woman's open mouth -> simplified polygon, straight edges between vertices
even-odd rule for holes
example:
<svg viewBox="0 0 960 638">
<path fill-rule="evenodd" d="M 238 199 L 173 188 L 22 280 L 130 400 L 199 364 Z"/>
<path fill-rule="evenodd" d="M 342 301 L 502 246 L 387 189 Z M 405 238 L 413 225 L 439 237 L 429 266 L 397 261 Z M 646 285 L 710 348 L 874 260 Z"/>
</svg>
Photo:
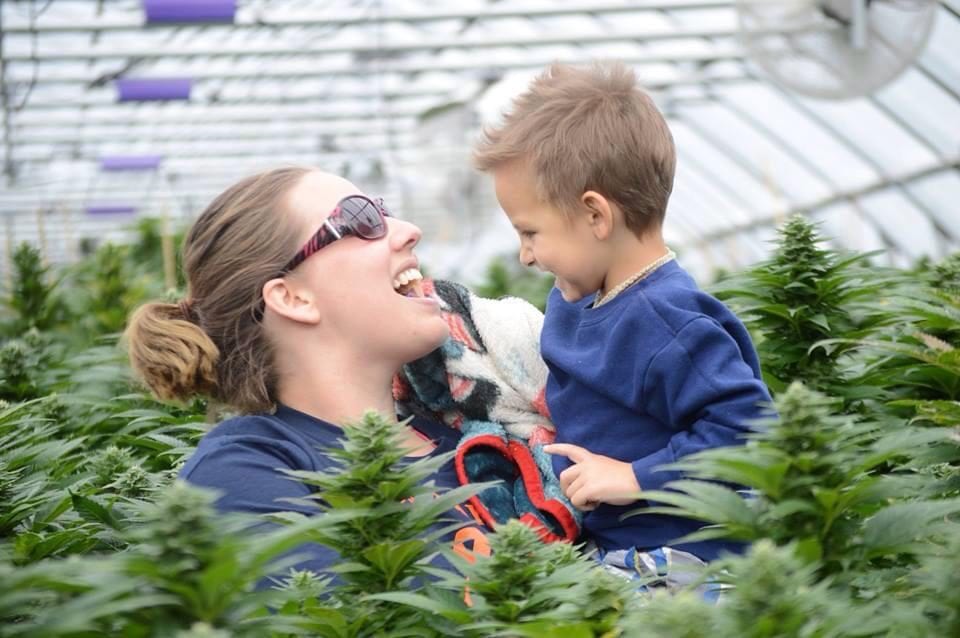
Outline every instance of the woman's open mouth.
<svg viewBox="0 0 960 638">
<path fill-rule="evenodd" d="M 393 282 L 393 287 L 397 293 L 407 297 L 417 297 L 422 298 L 424 295 L 422 284 L 423 276 L 419 270 L 415 268 L 410 268 L 397 275 Z"/>
</svg>

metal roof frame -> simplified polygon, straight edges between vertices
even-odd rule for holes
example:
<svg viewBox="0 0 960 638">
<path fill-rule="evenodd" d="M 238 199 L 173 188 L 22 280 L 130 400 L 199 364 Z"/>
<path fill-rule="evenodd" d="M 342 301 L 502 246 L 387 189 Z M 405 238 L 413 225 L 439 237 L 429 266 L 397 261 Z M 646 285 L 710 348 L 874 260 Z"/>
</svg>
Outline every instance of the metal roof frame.
<svg viewBox="0 0 960 638">
<path fill-rule="evenodd" d="M 909 170 L 891 169 L 884 158 L 866 152 L 833 121 L 776 85 L 773 90 L 810 125 L 831 136 L 878 179 L 847 188 L 746 102 L 732 100 L 716 89 L 721 83 L 770 84 L 745 61 L 736 33 L 732 0 L 579 1 L 558 6 L 511 0 L 462 7 L 387 9 L 379 2 L 362 10 L 338 6 L 326 11 L 311 10 L 303 0 L 265 3 L 241 0 L 234 24 L 148 25 L 132 3 L 101 2 L 102 16 L 79 5 L 58 12 L 55 8 L 33 21 L 0 7 L 0 80 L 4 111 L 1 133 L 9 188 L 0 188 L 0 213 L 29 225 L 30 212 L 47 201 L 77 207 L 95 190 L 98 195 L 121 198 L 138 192 L 122 179 L 97 181 L 96 162 L 101 153 L 166 153 L 161 173 L 187 198 L 205 198 L 245 169 L 280 161 L 316 164 L 336 170 L 358 162 L 377 162 L 391 166 L 384 187 L 405 189 L 403 174 L 425 146 L 430 152 L 467 155 L 471 130 L 462 130 L 462 142 L 430 140 L 433 125 L 422 115 L 441 106 L 470 103 L 503 78 L 557 61 L 579 63 L 593 57 L 616 57 L 639 68 L 668 116 L 684 124 L 709 157 L 721 157 L 765 189 L 773 181 L 741 147 L 685 115 L 682 107 L 705 99 L 718 108 L 704 112 L 748 128 L 753 142 L 796 164 L 831 194 L 813 201 L 794 201 L 784 192 L 784 210 L 758 209 L 751 196 L 726 182 L 723 165 L 681 153 L 681 161 L 692 181 L 669 216 L 685 248 L 723 256 L 741 245 L 757 253 L 753 234 L 778 222 L 787 211 L 811 214 L 841 202 L 860 208 L 863 198 L 889 190 L 930 221 L 935 253 L 942 255 L 959 240 L 941 220 L 938 198 L 919 197 L 909 186 L 942 171 L 960 171 L 960 158 L 931 135 L 944 127 L 923 127 L 897 108 L 902 102 L 867 96 L 871 117 L 883 118 L 911 141 L 911 166 L 930 156 L 935 162 Z M 193 94 L 188 102 L 164 104 L 113 104 L 110 83 L 118 77 L 162 77 L 182 74 L 193 78 Z M 960 83 L 941 43 L 936 56 L 919 59 L 912 67 L 948 97 L 960 102 Z M 960 21 L 960 0 L 943 0 L 939 21 Z M 902 240 L 865 215 L 880 239 L 896 252 Z M 700 206 L 718 208 L 707 231 L 697 223 Z M 156 202 L 185 200 L 153 190 L 148 197 Z M 322 151 L 325 140 L 353 150 L 349 153 Z M 78 179 L 45 178 L 51 166 Z M 585 29 L 567 32 L 571 18 L 583 16 Z M 130 35 L 142 32 L 146 43 L 137 47 Z M 819 21 L 800 30 L 830 28 Z M 78 37 L 88 37 L 89 46 L 77 46 Z M 351 81 L 361 76 L 369 80 L 367 85 Z M 352 33 L 366 36 L 343 42 Z"/>
</svg>

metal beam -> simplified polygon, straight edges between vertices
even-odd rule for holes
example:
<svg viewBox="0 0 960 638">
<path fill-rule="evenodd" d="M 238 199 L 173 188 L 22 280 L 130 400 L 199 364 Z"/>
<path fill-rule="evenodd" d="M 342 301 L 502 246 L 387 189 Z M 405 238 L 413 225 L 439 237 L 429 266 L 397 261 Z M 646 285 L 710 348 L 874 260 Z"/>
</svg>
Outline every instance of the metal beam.
<svg viewBox="0 0 960 638">
<path fill-rule="evenodd" d="M 164 153 L 164 150 L 151 147 L 150 151 L 182 158 L 198 158 L 219 159 L 225 162 L 232 161 L 236 158 L 261 158 L 265 161 L 276 164 L 293 161 L 301 161 L 311 165 L 320 161 L 331 162 L 341 162 L 365 158 L 378 158 L 387 153 L 400 154 L 407 152 L 403 149 L 365 149 L 352 151 L 348 153 L 331 153 L 318 150 L 291 148 L 290 143 L 282 145 L 262 146 L 250 145 L 242 147 L 218 148 L 205 144 L 202 149 L 185 148 L 178 144 L 178 150 Z M 23 164 L 48 164 L 63 157 L 63 149 L 52 149 L 46 153 L 37 153 L 26 157 L 15 154 L 14 161 Z M 91 156 L 80 155 L 70 158 L 79 161 L 97 162 L 100 154 Z"/>
<path fill-rule="evenodd" d="M 845 146 L 867 163 L 874 167 L 878 175 L 885 176 L 885 170 L 858 147 L 848 140 L 833 126 L 802 105 L 799 100 L 788 91 L 774 82 L 767 81 L 763 82 L 776 91 L 780 92 L 783 97 L 806 115 L 829 131 L 837 141 Z M 901 185 L 892 184 L 900 190 L 901 194 L 919 210 L 925 213 L 927 218 L 937 231 L 944 237 L 949 237 L 949 234 L 925 205 L 909 191 Z M 959 100 L 960 96 L 957 91 L 950 87 L 938 76 L 924 66 L 918 57 L 914 66 L 935 83 L 945 89 Z M 892 248 L 884 230 L 877 224 L 871 221 L 873 227 L 887 245 Z M 765 81 L 747 68 L 747 74 L 758 81 Z M 876 99 L 870 96 L 870 100 L 877 104 Z M 671 16 L 673 23 L 677 20 Z M 803 211 L 802 208 L 793 210 Z"/>
<path fill-rule="evenodd" d="M 311 146 L 317 153 L 364 152 L 384 152 L 389 144 L 413 146 L 417 143 L 416 137 L 408 132 L 402 135 L 392 132 L 357 134 L 342 138 L 332 135 L 328 138 L 322 134 L 315 134 L 309 131 L 290 130 L 281 132 L 254 132 L 200 136 L 189 138 L 155 137 L 146 136 L 132 139 L 129 143 L 147 143 L 151 153 L 178 157 L 178 148 L 197 144 L 220 145 L 230 142 L 258 142 L 285 143 L 308 151 Z M 53 144 L 47 143 L 26 143 L 15 145 L 14 157 L 47 157 L 54 159 L 68 146 L 71 153 L 96 157 L 115 153 L 120 141 L 116 140 L 79 140 L 66 143 Z"/>
<path fill-rule="evenodd" d="M 261 125 L 267 122 L 296 121 L 303 116 L 312 119 L 324 118 L 328 122 L 339 118 L 339 114 L 317 114 L 316 109 L 304 115 L 302 108 L 288 109 L 292 114 L 284 114 L 282 107 L 287 106 L 287 102 L 273 102 L 274 108 L 253 116 L 229 113 L 251 105 L 244 102 L 206 104 L 190 102 L 180 104 L 172 103 L 166 106 L 160 104 L 152 105 L 113 104 L 82 109 L 65 107 L 61 109 L 42 109 L 43 114 L 34 114 L 31 106 L 18 113 L 14 129 L 22 131 L 34 131 L 41 127 L 47 128 L 54 124 L 63 124 L 64 120 L 51 119 L 59 115 L 75 115 L 77 119 L 65 119 L 70 129 L 59 129 L 64 133 L 63 142 L 76 137 L 77 126 L 106 124 L 101 130 L 123 134 L 138 133 L 132 126 L 151 127 L 166 125 L 182 129 L 184 125 L 221 125 L 227 122 Z M 652 91 L 660 91 L 679 86 L 702 86 L 742 81 L 744 76 L 724 76 L 708 73 L 701 73 L 675 78 L 645 82 L 645 88 Z M 397 121 L 404 117 L 416 117 L 423 113 L 423 108 L 405 109 L 399 104 L 373 106 L 386 107 L 387 111 L 375 110 L 368 117 Z M 341 95 L 330 93 L 321 105 L 327 107 L 340 101 Z M 37 123 L 23 121 L 23 116 L 36 115 Z M 443 104 L 444 100 L 439 100 L 431 107 Z M 456 102 L 454 98 L 447 98 L 447 103 Z M 361 119 L 353 110 L 354 119 Z M 142 109 L 150 109 L 148 116 Z"/>
<path fill-rule="evenodd" d="M 927 167 L 906 173 L 893 178 L 885 178 L 868 185 L 854 189 L 847 189 L 807 205 L 790 208 L 792 213 L 811 213 L 836 203 L 844 201 L 856 200 L 896 185 L 902 187 L 906 184 L 943 172 L 951 170 L 960 170 L 960 158 L 956 158 L 950 164 Z M 712 241 L 721 240 L 757 227 L 773 225 L 778 222 L 781 216 L 771 214 L 762 216 L 747 223 L 733 225 L 720 231 L 709 233 L 703 236 L 704 241 Z"/>
<path fill-rule="evenodd" d="M 477 73 L 477 80 L 494 70 L 531 69 L 543 68 L 554 62 L 582 65 L 587 58 L 585 54 L 534 57 L 525 52 L 522 60 L 481 60 L 476 56 L 466 62 L 437 62 L 421 61 L 394 63 L 353 64 L 335 67 L 325 67 L 317 65 L 317 61 L 307 58 L 302 61 L 312 64 L 309 71 L 305 71 L 302 63 L 290 68 L 285 68 L 280 64 L 242 71 L 235 68 L 228 70 L 196 69 L 179 72 L 195 80 L 212 79 L 220 80 L 241 79 L 253 80 L 280 79 L 325 78 L 336 76 L 355 76 L 367 73 L 382 77 L 389 74 L 407 75 L 434 72 L 457 72 L 472 71 Z M 638 66 L 646 66 L 664 64 L 704 64 L 724 60 L 741 60 L 745 52 L 738 46 L 720 46 L 708 53 L 653 53 L 617 57 L 624 62 Z M 49 70 L 37 78 L 37 84 L 78 84 L 95 85 L 111 81 L 122 74 L 122 68 L 112 72 L 102 70 L 89 73 L 56 73 Z M 31 77 L 8 77 L 8 82 L 27 84 L 31 81 Z M 583 40 L 567 38 L 566 43 L 572 45 L 580 44 Z M 401 77 L 398 81 L 406 81 Z"/>
<path fill-rule="evenodd" d="M 303 46 L 277 45 L 256 47 L 252 46 L 178 47 L 165 50 L 145 49 L 69 50 L 57 50 L 42 52 L 6 52 L 7 61 L 39 63 L 54 61 L 99 60 L 114 60 L 120 58 L 133 58 L 139 60 L 228 57 L 234 59 L 248 57 L 260 58 L 282 56 L 349 54 L 358 55 L 365 58 L 438 50 L 481 49 L 508 47 L 522 47 L 526 48 L 562 45 L 607 44 L 614 42 L 655 42 L 675 40 L 707 38 L 734 38 L 740 33 L 738 28 L 720 28 L 704 29 L 679 28 L 667 30 L 640 30 L 623 33 L 609 32 L 598 34 L 566 35 L 549 37 L 477 38 L 453 38 L 401 43 L 383 42 Z M 814 23 L 798 27 L 759 29 L 754 35 L 793 35 L 812 32 L 820 32 L 836 28 L 826 23 Z"/>
<path fill-rule="evenodd" d="M 290 15 L 264 15 L 255 11 L 239 11 L 235 21 L 228 25 L 208 25 L 212 27 L 223 26 L 232 30 L 238 28 L 272 28 L 296 26 L 339 27 L 390 22 L 413 23 L 424 23 L 451 20 L 490 20 L 506 18 L 534 18 L 577 15 L 585 13 L 609 14 L 663 9 L 673 11 L 727 8 L 732 6 L 731 0 L 634 0 L 627 5 L 622 2 L 590 5 L 547 7 L 541 6 L 491 6 L 478 9 L 459 10 L 446 8 L 417 12 L 382 11 L 373 13 L 363 11 L 307 12 Z M 78 20 L 64 21 L 43 20 L 44 24 L 30 25 L 27 21 L 5 25 L 2 30 L 11 33 L 47 33 L 129 31 L 174 29 L 184 25 L 148 24 L 142 16 L 125 18 L 100 17 L 87 21 Z"/>
<path fill-rule="evenodd" d="M 167 118 L 158 119 L 159 113 L 153 112 L 149 114 L 133 112 L 127 114 L 127 118 L 138 115 L 150 118 L 145 124 L 155 123 L 180 124 L 186 125 L 208 123 L 258 124 L 262 125 L 271 122 L 304 122 L 390 120 L 394 121 L 411 120 L 422 114 L 425 108 L 410 109 L 372 108 L 348 110 L 343 108 L 339 110 L 303 109 L 286 111 L 278 108 L 251 113 L 240 109 L 210 109 L 204 105 L 191 105 L 196 108 L 186 108 L 166 113 Z M 37 122 L 24 121 L 24 115 L 31 115 L 27 110 L 16 113 L 13 129 L 24 129 L 47 125 L 68 125 L 72 126 L 95 125 L 111 126 L 122 120 L 123 115 L 112 113 L 85 113 L 81 111 L 65 114 L 58 118 L 44 112 L 37 115 Z M 76 117 L 61 117 L 69 114 Z"/>
<path fill-rule="evenodd" d="M 882 164 L 843 134 L 841 130 L 831 122 L 817 114 L 784 88 L 771 84 L 772 89 L 779 92 L 786 100 L 812 120 L 830 133 L 838 142 L 842 144 L 865 163 L 871 166 L 880 177 L 889 178 L 890 174 Z M 951 237 L 950 233 L 931 212 L 928 206 L 903 186 L 901 180 L 891 180 L 889 185 L 897 190 L 918 210 L 923 213 L 931 224 L 942 238 L 947 239 Z M 940 158 L 944 165 L 949 165 L 949 160 Z M 880 232 L 879 225 L 874 224 L 875 228 Z M 905 131 L 909 134 L 909 130 Z"/>
<path fill-rule="evenodd" d="M 208 108 L 220 105 L 274 105 L 326 103 L 332 100 L 369 99 L 397 100 L 407 98 L 425 97 L 441 98 L 457 88 L 452 82 L 450 87 L 442 89 L 401 89 L 378 92 L 374 90 L 339 90 L 321 91 L 284 96 L 277 96 L 275 91 L 283 91 L 285 87 L 273 87 L 261 94 L 242 96 L 220 96 L 218 90 L 212 88 L 205 97 L 171 104 L 201 104 Z M 109 107 L 128 110 L 137 107 L 140 103 L 117 103 L 115 94 L 111 90 L 104 89 L 98 92 L 89 91 L 78 100 L 73 101 L 60 99 L 47 101 L 29 100 L 24 107 L 30 110 L 53 110 L 80 109 L 89 110 L 98 108 Z"/>
<path fill-rule="evenodd" d="M 717 103 L 726 108 L 747 125 L 769 140 L 782 151 L 802 166 L 823 183 L 828 185 L 836 193 L 842 192 L 838 183 L 822 168 L 820 164 L 809 159 L 805 154 L 796 152 L 794 148 L 778 133 L 732 102 L 714 94 L 710 97 Z M 881 226 L 871 223 L 871 225 L 887 246 L 899 248 L 895 241 Z M 860 205 L 855 198 L 847 198 L 848 203 L 855 208 Z M 797 207 L 792 207 L 790 213 L 796 212 Z"/>
<path fill-rule="evenodd" d="M 297 127 L 280 126 L 269 126 L 265 122 L 239 128 L 234 122 L 226 124 L 211 122 L 208 127 L 180 127 L 170 124 L 162 128 L 154 126 L 144 127 L 106 126 L 95 128 L 80 128 L 70 127 L 35 130 L 17 134 L 15 146 L 19 148 L 37 145 L 94 144 L 156 140 L 165 142 L 174 141 L 234 140 L 274 140 L 286 138 L 329 137 L 332 141 L 347 138 L 354 140 L 389 135 L 404 135 L 408 137 L 415 132 L 414 126 L 392 127 L 381 130 L 376 126 L 368 125 L 362 128 L 330 127 L 329 122 L 311 123 L 298 123 Z M 384 124 L 392 124 L 390 120 L 384 120 Z"/>
<path fill-rule="evenodd" d="M 154 107 L 170 106 L 175 109 L 188 105 L 203 106 L 206 111 L 224 106 L 263 105 L 328 104 L 342 100 L 380 99 L 391 101 L 418 98 L 456 99 L 456 92 L 465 86 L 462 77 L 452 76 L 448 87 L 442 88 L 400 88 L 386 91 L 348 89 L 342 91 L 335 87 L 328 87 L 312 93 L 299 93 L 295 95 L 278 95 L 290 86 L 249 86 L 263 94 L 238 96 L 220 95 L 225 87 L 221 84 L 215 88 L 194 88 L 194 94 L 188 102 L 154 103 Z M 106 89 L 101 89 L 98 94 L 91 96 L 89 91 L 77 101 L 60 100 L 40 101 L 31 98 L 25 106 L 25 111 L 44 110 L 49 111 L 82 109 L 86 112 L 102 109 L 113 109 L 120 113 L 126 113 L 145 105 L 141 103 L 118 103 L 114 94 Z M 645 89 L 655 91 L 679 86 L 716 84 L 743 80 L 744 76 L 721 75 L 711 72 L 681 74 L 674 78 L 662 78 L 643 82 Z M 260 75 L 252 75 L 243 79 L 260 80 Z M 196 97 L 197 93 L 207 93 L 202 97 Z"/>
</svg>

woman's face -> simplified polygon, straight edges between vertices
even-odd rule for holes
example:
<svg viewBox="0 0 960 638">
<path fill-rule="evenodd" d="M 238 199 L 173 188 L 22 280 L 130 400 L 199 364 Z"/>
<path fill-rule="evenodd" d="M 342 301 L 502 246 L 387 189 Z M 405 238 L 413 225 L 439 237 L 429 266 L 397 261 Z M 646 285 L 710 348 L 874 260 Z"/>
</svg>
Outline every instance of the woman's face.
<svg viewBox="0 0 960 638">
<path fill-rule="evenodd" d="M 286 276 L 311 289 L 318 303 L 324 335 L 353 343 L 363 355 L 401 365 L 425 355 L 443 343 L 449 333 L 436 299 L 424 297 L 418 283 L 419 263 L 413 251 L 421 236 L 421 230 L 411 223 L 394 218 L 387 218 L 387 236 L 372 241 L 349 235 L 334 241 L 308 258 Z M 286 200 L 287 208 L 300 225 L 300 246 L 312 237 L 344 197 L 363 193 L 346 179 L 317 171 L 306 174 L 290 192 Z"/>
</svg>

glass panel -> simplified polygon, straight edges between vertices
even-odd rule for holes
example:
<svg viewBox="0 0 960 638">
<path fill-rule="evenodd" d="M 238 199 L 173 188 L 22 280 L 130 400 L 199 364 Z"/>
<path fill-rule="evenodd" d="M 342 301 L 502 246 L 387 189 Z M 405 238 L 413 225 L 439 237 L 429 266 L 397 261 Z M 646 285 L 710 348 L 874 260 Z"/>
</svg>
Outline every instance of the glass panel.
<svg viewBox="0 0 960 638">
<path fill-rule="evenodd" d="M 940 254 L 941 244 L 933 227 L 926 215 L 913 206 L 902 194 L 893 189 L 888 189 L 859 199 L 860 203 L 866 214 L 904 254 L 914 260 L 925 254 L 932 255 Z"/>
<path fill-rule="evenodd" d="M 745 201 L 750 203 L 751 209 L 747 212 L 752 218 L 781 207 L 782 202 L 767 187 L 734 163 L 723 153 L 705 141 L 681 121 L 671 120 L 670 125 L 678 151 L 678 164 L 688 161 L 694 165 L 710 171 L 716 179 L 721 181 L 735 192 L 740 193 Z"/>
<path fill-rule="evenodd" d="M 783 192 L 789 201 L 800 204 L 821 200 L 833 193 L 827 184 L 783 150 L 783 146 L 774 144 L 766 134 L 761 134 L 756 127 L 751 126 L 744 120 L 718 104 L 680 105 L 679 110 L 686 118 L 704 128 L 731 152 L 735 153 L 757 173 L 764 176 L 764 180 L 773 189 Z"/>
<path fill-rule="evenodd" d="M 761 83 L 751 82 L 716 86 L 716 92 L 759 120 L 781 137 L 799 153 L 821 166 L 839 188 L 851 189 L 875 182 L 879 177 L 875 171 L 832 134 L 790 103 L 778 90 Z"/>
<path fill-rule="evenodd" d="M 939 77 L 956 91 L 960 90 L 960 58 L 957 54 L 957 47 L 960 40 L 960 19 L 942 7 L 938 12 L 929 44 L 920 58 L 920 62 L 928 67 Z"/>
<path fill-rule="evenodd" d="M 718 175 L 705 172 L 703 168 L 692 164 L 688 159 L 678 164 L 674 187 L 674 194 L 691 192 L 696 194 L 701 203 L 701 209 L 697 216 L 698 236 L 718 231 L 733 223 L 746 224 L 751 219 L 747 212 L 739 202 L 733 200 L 729 194 L 723 190 L 723 186 L 715 181 Z"/>
<path fill-rule="evenodd" d="M 718 212 L 717 200 L 713 198 L 712 194 L 694 185 L 694 176 L 690 170 L 678 170 L 665 219 L 665 233 L 669 230 L 671 234 L 668 244 L 690 240 L 711 232 L 715 232 L 726 227 L 730 222 L 727 216 Z"/>
<path fill-rule="evenodd" d="M 946 155 L 955 154 L 960 147 L 960 105 L 956 100 L 922 73 L 911 68 L 893 83 L 878 93 L 877 98 L 885 105 L 893 110 L 916 130 L 922 134 L 925 140 Z"/>
<path fill-rule="evenodd" d="M 847 202 L 840 202 L 818 210 L 810 215 L 813 220 L 822 224 L 820 228 L 820 233 L 832 246 L 860 253 L 888 249 L 875 224 L 865 217 L 864 213 Z M 886 261 L 889 257 L 883 256 L 880 261 Z"/>
<path fill-rule="evenodd" d="M 814 113 L 828 122 L 838 136 L 848 140 L 889 175 L 897 175 L 931 165 L 937 161 L 936 157 L 875 106 L 863 99 L 844 102 L 827 102 L 801 98 L 801 102 Z"/>
<path fill-rule="evenodd" d="M 908 190 L 929 209 L 931 215 L 935 217 L 940 226 L 948 231 L 954 240 L 960 240 L 960 173 L 956 170 L 948 170 L 914 181 L 907 186 Z"/>
</svg>

